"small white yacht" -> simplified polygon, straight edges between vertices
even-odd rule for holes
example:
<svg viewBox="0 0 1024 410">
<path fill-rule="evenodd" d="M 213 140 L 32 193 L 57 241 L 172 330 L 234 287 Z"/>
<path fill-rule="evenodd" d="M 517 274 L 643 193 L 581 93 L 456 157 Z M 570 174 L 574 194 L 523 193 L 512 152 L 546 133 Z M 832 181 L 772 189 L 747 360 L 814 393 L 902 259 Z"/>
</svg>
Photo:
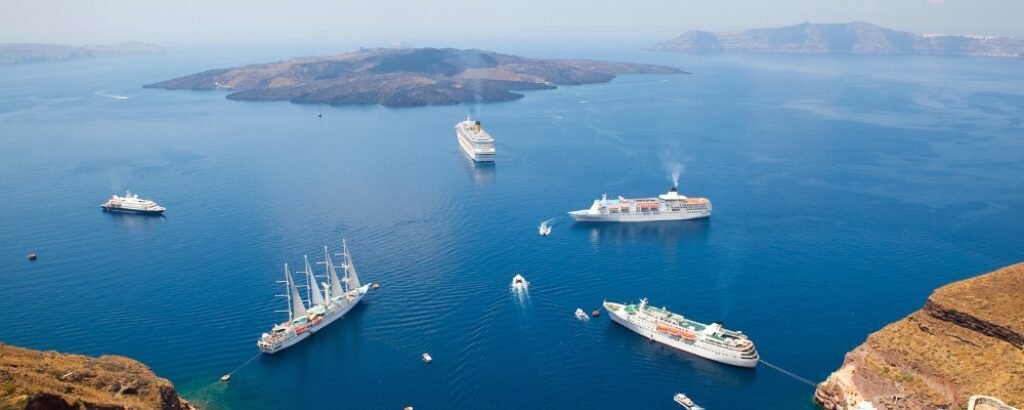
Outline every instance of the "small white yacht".
<svg viewBox="0 0 1024 410">
<path fill-rule="evenodd" d="M 704 410 L 703 408 L 696 404 L 689 398 L 685 394 L 681 393 L 677 393 L 673 398 L 675 402 L 679 404 L 685 408 L 689 410 Z"/>
<path fill-rule="evenodd" d="M 422 360 L 426 363 L 430 363 L 432 362 L 432 358 L 429 353 L 423 353 L 422 356 Z"/>
<path fill-rule="evenodd" d="M 516 274 L 513 279 L 511 283 L 511 288 L 515 291 L 524 291 L 528 290 L 529 282 L 525 280 L 525 278 L 521 274 Z"/>
<path fill-rule="evenodd" d="M 136 213 L 158 215 L 163 213 L 167 208 L 157 205 L 154 201 L 147 199 L 140 199 L 137 194 L 133 194 L 128 190 L 125 196 L 119 196 L 115 194 L 100 206 L 106 211 Z"/>
<path fill-rule="evenodd" d="M 576 318 L 584 321 L 589 320 L 589 316 L 580 308 L 576 309 L 575 314 Z"/>
<path fill-rule="evenodd" d="M 541 224 L 538 228 L 539 230 L 539 234 L 542 236 L 547 236 L 551 234 L 552 228 L 550 225 L 545 224 Z"/>
</svg>

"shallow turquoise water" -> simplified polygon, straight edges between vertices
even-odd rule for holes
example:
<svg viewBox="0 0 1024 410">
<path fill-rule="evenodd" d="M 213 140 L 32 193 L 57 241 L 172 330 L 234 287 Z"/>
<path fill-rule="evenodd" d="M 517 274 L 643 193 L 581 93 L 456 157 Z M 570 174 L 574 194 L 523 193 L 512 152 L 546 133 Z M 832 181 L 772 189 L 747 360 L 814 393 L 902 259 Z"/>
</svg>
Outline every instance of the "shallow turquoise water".
<svg viewBox="0 0 1024 410">
<path fill-rule="evenodd" d="M 813 380 L 823 380 L 868 333 L 919 308 L 932 288 L 1024 259 L 1024 62 L 993 59 L 685 56 L 621 51 L 575 52 L 596 57 L 667 63 L 696 73 L 690 76 L 624 76 L 611 83 L 532 92 L 520 101 L 487 105 L 398 109 L 231 102 L 214 92 L 143 90 L 140 85 L 205 69 L 291 56 L 284 50 L 223 56 L 185 52 L 159 57 L 0 67 L 0 279 L 0 341 L 27 347 L 135 357 L 176 383 L 185 396 L 221 408 L 550 408 L 672 408 L 671 394 L 683 390 L 707 408 L 810 408 L 811 388 L 764 366 L 751 370 L 731 368 L 651 344 L 603 318 L 581 323 L 572 316 L 575 308 L 596 309 L 603 299 L 626 301 L 643 297 L 701 321 L 721 320 L 751 336 L 766 360 Z M 299 264 L 303 254 L 319 255 L 321 245 L 337 246 L 347 237 L 362 279 L 383 284 L 343 321 L 278 356 L 258 358 L 225 386 L 215 380 L 255 354 L 255 338 L 282 317 L 278 284 L 282 263 Z M 586 207 L 600 194 L 635 196 L 658 194 L 669 186 L 666 163 L 684 164 L 681 192 L 711 198 L 716 210 L 711 220 L 651 225 L 580 225 L 570 223 L 563 212 Z M 458 152 L 452 125 L 472 111 L 498 139 L 499 158 L 493 167 L 474 166 Z M 103 214 L 97 206 L 112 192 L 129 188 L 170 208 L 164 219 Z M 515 271 L 533 282 L 529 299 L 517 300 L 506 288 Z M 552 237 L 538 237 L 536 225 L 556 217 Z M 425 350 L 436 360 L 427 367 L 418 358 Z M 24 260 L 28 251 L 41 255 L 35 264 Z"/>
</svg>

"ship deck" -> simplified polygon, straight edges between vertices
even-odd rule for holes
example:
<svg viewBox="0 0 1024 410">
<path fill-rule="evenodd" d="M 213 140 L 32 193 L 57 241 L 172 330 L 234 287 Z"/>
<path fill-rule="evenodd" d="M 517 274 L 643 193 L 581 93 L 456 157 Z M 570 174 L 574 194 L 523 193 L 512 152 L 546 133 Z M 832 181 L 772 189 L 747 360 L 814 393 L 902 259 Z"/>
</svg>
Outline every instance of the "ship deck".
<svg viewBox="0 0 1024 410">
<path fill-rule="evenodd" d="M 693 321 L 682 316 L 663 309 L 647 306 L 644 312 L 649 315 L 665 321 L 671 322 L 683 328 L 689 329 L 694 331 L 701 332 L 708 326 L 705 324 Z M 638 306 L 634 305 L 626 305 L 624 309 L 628 313 L 636 313 L 639 311 Z M 667 311 L 668 317 L 664 316 Z"/>
<path fill-rule="evenodd" d="M 665 309 L 648 306 L 644 309 L 644 313 L 656 319 L 674 324 L 682 328 L 701 333 L 706 338 L 725 345 L 730 345 L 746 338 L 745 336 L 729 330 L 722 328 L 717 332 L 713 334 L 706 334 L 702 332 L 708 327 L 708 325 L 688 319 Z M 638 306 L 630 304 L 624 306 L 624 310 L 628 313 L 635 313 L 639 311 Z"/>
</svg>

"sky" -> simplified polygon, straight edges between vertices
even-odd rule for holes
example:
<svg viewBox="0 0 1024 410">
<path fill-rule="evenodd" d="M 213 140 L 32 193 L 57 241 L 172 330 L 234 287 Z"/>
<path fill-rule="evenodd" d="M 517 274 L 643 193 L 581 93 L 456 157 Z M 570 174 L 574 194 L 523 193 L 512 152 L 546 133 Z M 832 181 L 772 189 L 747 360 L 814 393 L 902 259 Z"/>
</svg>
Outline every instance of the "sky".
<svg viewBox="0 0 1024 410">
<path fill-rule="evenodd" d="M 197 45 L 283 43 L 338 39 L 379 44 L 433 41 L 512 40 L 549 41 L 589 39 L 595 41 L 660 41 L 690 30 L 726 31 L 814 22 L 866 21 L 895 29 L 924 33 L 1024 35 L 1024 0 L 567 0 L 166 0 L 1 0 L 0 5 L 0 42 L 42 42 L 74 44 L 132 41 L 154 42 L 164 45 Z"/>
</svg>

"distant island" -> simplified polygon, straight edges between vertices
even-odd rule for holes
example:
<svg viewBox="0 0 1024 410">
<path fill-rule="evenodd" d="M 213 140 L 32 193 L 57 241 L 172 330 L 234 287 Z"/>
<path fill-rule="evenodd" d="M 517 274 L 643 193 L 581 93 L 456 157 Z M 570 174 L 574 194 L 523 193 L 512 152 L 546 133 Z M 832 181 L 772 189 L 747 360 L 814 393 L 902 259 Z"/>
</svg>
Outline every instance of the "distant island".
<svg viewBox="0 0 1024 410">
<path fill-rule="evenodd" d="M 741 53 L 841 54 L 875 54 L 888 55 L 905 54 L 1003 57 L 1019 58 L 1024 57 L 1024 38 L 995 36 L 934 34 L 918 34 L 888 29 L 864 22 L 820 24 L 805 23 L 786 27 L 757 29 L 728 33 L 714 33 L 702 31 L 690 31 L 678 37 L 653 45 L 654 50 L 679 52 L 702 53 L 734 52 Z"/>
<path fill-rule="evenodd" d="M 933 292 L 922 308 L 870 335 L 864 343 L 847 354 L 843 365 L 816 388 L 815 400 L 827 410 L 882 409 L 963 409 L 975 394 L 993 398 L 978 398 L 987 404 L 974 409 L 1009 409 L 996 405 L 1000 402 L 1024 409 L 1024 297 L 1024 262 L 982 275 L 943 286 Z M 869 402 L 873 407 L 865 407 L 862 402 Z"/>
<path fill-rule="evenodd" d="M 227 99 L 258 101 L 271 100 L 338 105 L 375 104 L 391 107 L 437 105 L 515 100 L 524 96 L 516 91 L 555 88 L 559 85 L 574 85 L 609 82 L 619 74 L 681 74 L 686 72 L 671 67 L 630 63 L 559 59 L 534 59 L 474 49 L 430 48 L 391 48 L 387 49 L 366 49 L 334 56 L 297 58 L 286 61 L 207 71 L 143 86 L 147 88 L 202 90 L 222 89 L 231 91 Z"/>
<path fill-rule="evenodd" d="M 124 43 L 76 46 L 52 44 L 18 43 L 0 43 L 0 64 L 13 64 L 66 61 L 93 58 L 140 56 L 157 55 L 164 54 L 164 49 L 158 45 L 138 42 L 126 42 Z"/>
</svg>

